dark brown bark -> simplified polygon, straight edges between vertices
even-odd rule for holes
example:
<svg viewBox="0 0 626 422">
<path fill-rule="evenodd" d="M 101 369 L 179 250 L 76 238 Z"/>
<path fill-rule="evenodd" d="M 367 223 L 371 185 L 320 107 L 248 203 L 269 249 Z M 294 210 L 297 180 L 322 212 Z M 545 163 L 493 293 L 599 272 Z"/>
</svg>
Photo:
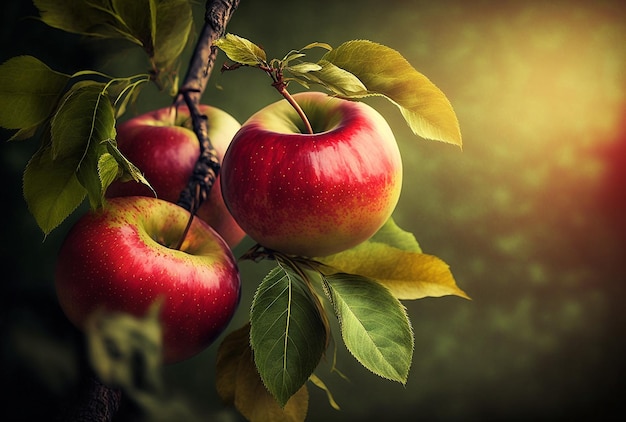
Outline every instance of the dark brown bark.
<svg viewBox="0 0 626 422">
<path fill-rule="evenodd" d="M 200 143 L 200 155 L 188 184 L 179 197 L 178 204 L 194 214 L 208 196 L 220 170 L 220 162 L 208 136 L 207 123 L 206 117 L 199 112 L 198 107 L 202 95 L 214 66 L 218 49 L 212 43 L 224 35 L 226 26 L 241 0 L 208 0 L 205 15 L 205 21 L 185 78 L 179 92 L 176 102 L 180 103 L 182 99 L 190 109 L 193 125 L 193 129 Z"/>
<path fill-rule="evenodd" d="M 72 405 L 65 409 L 62 413 L 61 420 L 72 422 L 111 422 L 118 411 L 120 407 L 122 395 L 121 390 L 108 387 L 102 383 L 94 376 L 90 375 L 84 379 L 80 387 L 80 391 Z"/>
</svg>

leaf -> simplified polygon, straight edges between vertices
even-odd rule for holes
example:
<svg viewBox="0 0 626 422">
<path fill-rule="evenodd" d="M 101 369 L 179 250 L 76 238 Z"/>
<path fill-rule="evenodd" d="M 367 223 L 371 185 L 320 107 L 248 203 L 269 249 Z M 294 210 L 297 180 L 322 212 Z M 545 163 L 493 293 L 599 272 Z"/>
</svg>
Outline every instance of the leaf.
<svg viewBox="0 0 626 422">
<path fill-rule="evenodd" d="M 47 235 L 70 215 L 82 202 L 87 194 L 86 190 L 79 182 L 76 176 L 76 165 L 73 161 L 63 160 L 56 162 L 52 160 L 52 152 L 49 147 L 45 147 L 36 152 L 27 165 L 24 174 L 23 186 L 24 196 L 30 212 L 34 217 L 42 231 Z"/>
<path fill-rule="evenodd" d="M 103 184 L 100 175 L 100 159 L 103 154 L 108 153 L 105 141 L 115 139 L 115 111 L 108 97 L 103 94 L 103 85 L 93 82 L 74 86 L 67 95 L 51 122 L 51 134 L 53 157 L 57 163 L 68 159 L 76 163 L 76 169 L 78 180 L 87 190 L 90 203 L 92 208 L 96 208 L 102 205 L 104 198 Z"/>
<path fill-rule="evenodd" d="M 11 136 L 8 140 L 9 141 L 16 141 L 23 140 L 31 138 L 36 135 L 38 128 L 39 130 L 39 125 L 32 126 L 34 127 L 20 129 Z"/>
<path fill-rule="evenodd" d="M 70 78 L 69 76 L 52 70 L 39 60 L 31 56 L 19 56 L 10 59 L 0 66 L 0 126 L 10 129 L 28 129 L 29 133 L 34 133 L 33 129 L 47 118 L 51 113 Z M 24 132 L 14 139 L 23 139 Z"/>
<path fill-rule="evenodd" d="M 101 380 L 111 387 L 121 388 L 128 394 L 157 391 L 163 386 L 160 371 L 162 364 L 162 331 L 159 319 L 159 313 L 164 301 L 156 299 L 144 315 L 138 317 L 124 312 L 110 311 L 100 308 L 91 313 L 85 322 L 85 330 L 87 345 L 87 354 L 91 367 Z"/>
<path fill-rule="evenodd" d="M 97 168 L 98 172 L 99 179 L 101 183 L 101 191 L 103 196 L 109 186 L 117 179 L 121 172 L 120 166 L 113 155 L 108 152 L 103 152 L 98 158 Z"/>
<path fill-rule="evenodd" d="M 312 374 L 309 380 L 316 386 L 325 392 L 330 405 L 336 410 L 340 410 L 340 406 L 338 405 L 329 389 L 326 385 L 319 377 L 314 374 Z"/>
<path fill-rule="evenodd" d="M 321 48 L 330 51 L 333 49 L 329 44 L 321 42 L 313 42 L 308 44 L 299 51 L 306 50 L 314 48 Z"/>
<path fill-rule="evenodd" d="M 385 286 L 396 298 L 405 300 L 454 295 L 469 299 L 466 293 L 457 286 L 449 267 L 444 261 L 435 256 L 398 248 L 378 241 L 373 238 L 353 248 L 336 254 L 316 259 L 331 268 L 321 268 L 324 273 L 343 273 L 356 274 L 373 279 Z"/>
<path fill-rule="evenodd" d="M 383 243 L 405 251 L 421 253 L 422 251 L 414 235 L 401 229 L 395 222 L 393 218 L 389 218 L 385 224 L 368 240 L 371 242 Z"/>
<path fill-rule="evenodd" d="M 112 155 L 118 164 L 121 173 L 118 177 L 125 181 L 133 180 L 137 182 L 142 183 L 149 187 L 153 192 L 156 198 L 156 193 L 147 180 L 138 168 L 124 156 L 122 154 L 117 147 L 116 143 L 109 140 L 106 144 L 108 153 Z"/>
<path fill-rule="evenodd" d="M 368 94 L 367 89 L 363 83 L 355 76 L 351 73 L 344 70 L 325 60 L 321 60 L 317 63 L 320 69 L 309 69 L 305 72 L 298 72 L 297 67 L 294 71 L 294 66 L 290 67 L 288 70 L 315 83 L 319 84 L 336 94 L 345 97 L 360 97 Z"/>
<path fill-rule="evenodd" d="M 156 67 L 160 69 L 169 67 L 182 53 L 190 35 L 193 22 L 192 11 L 189 0 L 93 0 L 89 1 L 79 0 L 34 0 L 43 21 L 50 26 L 69 32 L 96 37 L 124 39 L 141 46 L 149 57 L 154 60 Z"/>
<path fill-rule="evenodd" d="M 296 52 L 291 52 L 283 58 L 282 63 L 287 67 L 289 62 L 299 58 L 305 57 L 306 55 L 302 53 Z"/>
<path fill-rule="evenodd" d="M 192 9 L 189 0 L 162 0 L 157 3 L 156 14 L 156 26 L 154 34 L 154 60 L 158 68 L 168 68 L 173 62 L 179 58 L 187 44 L 191 31 L 193 23 Z"/>
<path fill-rule="evenodd" d="M 137 39 L 145 51 L 151 56 L 154 50 L 154 44 L 156 28 L 156 12 L 157 6 L 155 0 L 112 0 L 111 5 L 114 13 L 118 18 L 120 23 L 133 38 Z"/>
<path fill-rule="evenodd" d="M 216 385 L 219 396 L 226 403 L 234 406 L 247 419 L 252 422 L 276 421 L 281 422 L 304 422 L 308 409 L 308 389 L 303 385 L 287 402 L 283 409 L 265 387 L 255 366 L 252 352 L 249 341 L 250 331 L 250 324 L 246 325 L 226 336 L 217 351 L 216 377 Z"/>
<path fill-rule="evenodd" d="M 102 143 L 98 143 L 90 146 L 89 150 L 79 166 L 77 173 L 78 180 L 86 189 L 90 205 L 92 209 L 96 209 L 102 206 L 104 202 L 104 198 L 105 190 L 102 189 L 103 183 L 100 170 L 101 158 L 104 154 L 108 154 L 106 151 L 106 146 Z"/>
<path fill-rule="evenodd" d="M 51 121 L 51 137 L 53 151 L 55 158 L 78 157 L 80 163 L 87 152 L 90 144 L 114 137 L 115 120 L 112 106 L 107 98 L 101 94 L 106 85 L 92 81 L 84 81 L 74 85 L 64 97 Z"/>
<path fill-rule="evenodd" d="M 267 60 L 265 51 L 257 45 L 246 39 L 236 35 L 228 33 L 223 37 L 215 41 L 214 40 L 214 45 L 221 49 L 226 54 L 228 58 L 234 62 L 250 66 L 257 66 L 265 64 Z"/>
<path fill-rule="evenodd" d="M 290 66 L 286 69 L 294 73 L 306 73 L 314 71 L 318 71 L 322 69 L 322 67 L 318 64 L 306 62 L 302 63 L 301 63 L 291 66 Z"/>
<path fill-rule="evenodd" d="M 356 76 L 367 88 L 367 93 L 356 93 L 348 98 L 356 98 L 372 95 L 383 95 L 398 106 L 403 116 L 415 134 L 430 139 L 442 141 L 462 146 L 462 139 L 456 114 L 444 93 L 425 76 L 419 72 L 397 51 L 389 47 L 366 40 L 355 40 L 346 42 L 324 55 L 320 62 L 327 61 Z"/>
<path fill-rule="evenodd" d="M 109 5 L 109 0 L 92 0 L 88 1 L 80 0 L 66 0 L 62 1 L 54 0 L 33 0 L 34 4 L 40 12 L 41 19 L 49 26 L 68 32 L 86 35 L 105 37 L 120 37 L 119 30 L 112 24 L 112 12 Z"/>
<path fill-rule="evenodd" d="M 301 274 L 280 263 L 262 281 L 253 299 L 250 318 L 251 324 L 250 339 L 256 365 L 266 387 L 283 407 L 290 397 L 298 391 L 307 380 L 318 364 L 324 352 L 327 336 L 326 328 L 312 293 L 306 281 Z"/>
<path fill-rule="evenodd" d="M 406 384 L 413 354 L 414 340 L 412 329 L 404 306 L 384 287 L 377 282 L 361 276 L 349 274 L 331 274 L 322 278 L 326 293 L 333 306 L 340 325 L 342 336 L 346 347 L 362 365 L 379 376 Z"/>
</svg>

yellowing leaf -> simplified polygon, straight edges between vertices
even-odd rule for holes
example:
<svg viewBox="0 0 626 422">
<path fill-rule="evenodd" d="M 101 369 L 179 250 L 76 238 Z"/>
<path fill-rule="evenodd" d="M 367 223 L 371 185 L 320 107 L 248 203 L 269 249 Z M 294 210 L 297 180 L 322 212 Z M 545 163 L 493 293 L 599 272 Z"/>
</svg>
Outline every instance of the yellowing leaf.
<svg viewBox="0 0 626 422">
<path fill-rule="evenodd" d="M 445 262 L 436 256 L 410 251 L 402 250 L 386 244 L 372 241 L 367 241 L 353 248 L 337 254 L 317 259 L 321 262 L 340 272 L 356 274 L 374 279 L 388 288 L 396 298 L 404 300 L 418 299 L 426 297 L 439 297 L 449 295 L 454 295 L 469 299 L 466 293 L 457 286 L 449 267 Z M 332 273 L 334 270 L 324 270 Z"/>
<path fill-rule="evenodd" d="M 308 390 L 304 384 L 287 402 L 282 408 L 265 387 L 255 366 L 249 342 L 250 325 L 246 324 L 245 326 L 229 334 L 220 345 L 217 356 L 216 385 L 219 396 L 226 403 L 233 406 L 247 419 L 252 422 L 265 422 L 269 421 L 286 422 L 301 422 L 305 420 L 308 409 Z"/>
<path fill-rule="evenodd" d="M 306 72 L 299 72 L 295 66 L 288 68 L 291 72 L 307 79 L 312 82 L 320 84 L 330 91 L 339 96 L 352 98 L 357 97 L 366 96 L 368 92 L 365 86 L 356 76 L 326 60 L 320 60 L 317 64 L 319 68 L 310 70 Z"/>
<path fill-rule="evenodd" d="M 340 410 L 340 406 L 338 405 L 329 389 L 326 385 L 317 375 L 313 374 L 312 374 L 309 379 L 313 384 L 325 392 L 330 405 L 336 410 Z"/>
<path fill-rule="evenodd" d="M 321 61 L 327 61 L 356 76 L 367 88 L 367 93 L 350 96 L 356 98 L 371 95 L 381 95 L 386 97 L 398 106 L 402 114 L 414 133 L 425 138 L 442 141 L 462 146 L 462 139 L 456 115 L 448 99 L 442 91 L 425 76 L 416 70 L 398 51 L 386 46 L 366 40 L 354 40 L 346 42 L 323 56 Z"/>
</svg>

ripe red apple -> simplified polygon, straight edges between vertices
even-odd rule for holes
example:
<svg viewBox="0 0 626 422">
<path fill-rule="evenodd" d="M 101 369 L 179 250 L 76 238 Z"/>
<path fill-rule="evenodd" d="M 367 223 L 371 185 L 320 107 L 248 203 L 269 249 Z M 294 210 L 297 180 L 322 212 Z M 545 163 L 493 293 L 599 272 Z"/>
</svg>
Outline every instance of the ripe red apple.
<svg viewBox="0 0 626 422">
<path fill-rule="evenodd" d="M 89 315 L 97 309 L 114 312 L 124 312 L 137 316 L 144 316 L 152 303 L 161 298 L 163 302 L 160 315 L 163 331 L 164 362 L 171 363 L 191 357 L 206 348 L 224 329 L 234 313 L 240 299 L 240 280 L 235 258 L 225 242 L 207 223 L 195 218 L 180 250 L 175 249 L 188 221 L 189 213 L 177 205 L 160 199 L 144 197 L 111 198 L 103 209 L 89 212 L 78 220 L 69 232 L 60 249 L 55 276 L 56 289 L 60 305 L 71 322 L 82 329 Z"/>
<path fill-rule="evenodd" d="M 224 157 L 222 165 L 222 191 L 226 205 L 237 222 L 253 240 L 268 248 L 290 254 L 313 257 L 333 254 L 357 245 L 372 236 L 390 217 L 399 198 L 402 180 L 402 167 L 400 153 L 392 131 L 383 117 L 371 107 L 363 103 L 334 98 L 318 92 L 306 92 L 293 96 L 308 117 L 315 134 L 302 133 L 304 125 L 296 112 L 285 99 L 274 103 L 257 112 L 245 122 L 232 141 Z"/>
<path fill-rule="evenodd" d="M 139 168 L 154 189 L 158 197 L 167 201 L 176 203 L 188 182 L 200 152 L 199 143 L 195 134 L 192 130 L 189 110 L 186 106 L 162 108 L 130 119 L 117 127 L 117 141 L 119 150 L 134 164 Z M 211 225 L 227 242 L 232 248 L 242 240 L 245 234 L 233 219 L 223 202 L 218 174 L 217 179 L 208 198 L 197 212 L 197 216 Z M 208 135 L 221 160 L 233 136 L 241 126 L 231 115 L 220 109 L 202 104 L 199 111 L 208 117 Z M 154 197 L 154 193 L 146 185 L 133 181 L 123 182 L 118 180 L 107 189 L 107 197 L 130 196 L 138 195 Z"/>
</svg>

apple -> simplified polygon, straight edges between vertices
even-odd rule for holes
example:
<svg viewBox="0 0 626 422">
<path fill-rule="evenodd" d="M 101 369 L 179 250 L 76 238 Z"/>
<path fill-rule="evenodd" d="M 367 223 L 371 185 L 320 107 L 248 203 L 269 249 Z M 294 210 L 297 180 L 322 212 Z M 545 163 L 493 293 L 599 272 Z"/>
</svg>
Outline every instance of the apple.
<svg viewBox="0 0 626 422">
<path fill-rule="evenodd" d="M 61 245 L 55 272 L 55 285 L 60 305 L 69 320 L 83 330 L 89 317 L 94 311 L 124 312 L 141 318 L 155 301 L 163 300 L 160 316 L 163 332 L 163 362 L 172 363 L 186 359 L 200 352 L 212 343 L 228 324 L 236 309 L 240 299 L 240 280 L 235 258 L 226 242 L 204 221 L 194 218 L 180 250 L 175 249 L 183 233 L 189 218 L 189 212 L 180 206 L 160 199 L 136 196 L 110 199 L 103 209 L 88 212 L 75 223 Z"/>
<path fill-rule="evenodd" d="M 117 127 L 117 143 L 120 150 L 133 164 L 137 166 L 151 185 L 159 198 L 176 203 L 182 191 L 187 185 L 200 152 L 199 143 L 195 134 L 192 130 L 189 109 L 185 106 L 158 109 L 127 120 Z M 197 216 L 211 225 L 227 242 L 233 248 L 242 240 L 245 234 L 233 219 L 223 202 L 218 176 L 209 196 L 197 212 Z M 220 161 L 233 136 L 240 127 L 239 122 L 229 114 L 222 110 L 208 105 L 200 105 L 200 112 L 208 117 L 208 135 Z M 154 197 L 154 192 L 144 184 L 133 181 L 124 182 L 118 179 L 109 187 L 106 193 L 107 197 L 130 196 L 138 195 Z"/>
<path fill-rule="evenodd" d="M 249 236 L 262 246 L 288 254 L 312 257 L 326 256 L 353 247 L 371 237 L 390 218 L 399 198 L 402 181 L 402 164 L 399 150 L 391 128 L 380 114 L 367 104 L 340 99 L 318 92 L 304 92 L 293 96 L 306 115 L 313 128 L 314 134 L 303 133 L 304 124 L 294 108 L 285 100 L 270 104 L 253 115 L 244 123 L 231 142 L 222 162 L 221 187 L 226 205 L 237 223 Z"/>
</svg>

